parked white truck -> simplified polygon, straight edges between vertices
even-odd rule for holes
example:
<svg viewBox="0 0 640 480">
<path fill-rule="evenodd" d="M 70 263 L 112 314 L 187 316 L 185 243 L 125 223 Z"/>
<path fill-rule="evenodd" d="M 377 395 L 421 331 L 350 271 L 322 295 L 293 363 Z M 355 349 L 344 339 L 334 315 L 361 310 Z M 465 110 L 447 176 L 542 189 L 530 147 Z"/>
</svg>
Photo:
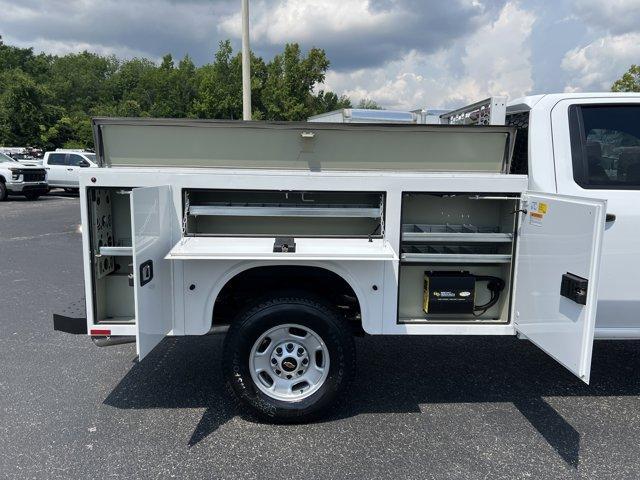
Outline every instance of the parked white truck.
<svg viewBox="0 0 640 480">
<path fill-rule="evenodd" d="M 80 314 L 54 315 L 56 330 L 89 334 L 100 346 L 135 339 L 140 361 L 167 335 L 198 335 L 227 330 L 223 358 L 224 376 L 241 403 L 263 417 L 280 421 L 310 421 L 344 394 L 355 367 L 354 335 L 517 335 L 535 344 L 585 382 L 589 381 L 593 338 L 622 339 L 640 338 L 640 298 L 635 289 L 640 255 L 640 216 L 636 211 L 640 186 L 640 95 L 603 93 L 542 95 L 512 101 L 506 108 L 506 125 L 452 125 L 417 125 L 227 122 L 189 120 L 93 119 L 99 167 L 79 173 L 87 308 Z"/>
<path fill-rule="evenodd" d="M 17 195 L 24 196 L 30 200 L 36 200 L 48 190 L 46 171 L 40 167 L 23 164 L 3 153 L 0 153 L 0 201 L 6 200 L 9 195 Z"/>
<path fill-rule="evenodd" d="M 79 173 L 81 168 L 87 168 L 96 167 L 95 158 L 95 154 L 79 149 L 57 149 L 54 151 L 45 152 L 43 160 L 43 165 L 48 173 L 49 184 L 51 188 L 62 188 L 68 191 L 76 191 L 79 187 Z"/>
</svg>

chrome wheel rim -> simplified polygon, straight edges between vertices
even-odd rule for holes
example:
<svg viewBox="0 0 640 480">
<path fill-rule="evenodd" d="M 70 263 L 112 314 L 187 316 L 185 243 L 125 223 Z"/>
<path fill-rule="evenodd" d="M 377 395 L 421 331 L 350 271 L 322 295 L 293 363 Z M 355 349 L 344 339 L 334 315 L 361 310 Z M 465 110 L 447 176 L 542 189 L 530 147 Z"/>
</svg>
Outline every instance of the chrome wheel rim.
<svg viewBox="0 0 640 480">
<path fill-rule="evenodd" d="M 309 328 L 298 324 L 283 324 L 270 329 L 260 336 L 253 345 L 249 358 L 250 372 L 255 385 L 265 394 L 274 399 L 293 402 L 301 400 L 311 395 L 319 389 L 325 382 L 329 371 L 329 355 L 328 350 L 322 338 Z"/>
</svg>

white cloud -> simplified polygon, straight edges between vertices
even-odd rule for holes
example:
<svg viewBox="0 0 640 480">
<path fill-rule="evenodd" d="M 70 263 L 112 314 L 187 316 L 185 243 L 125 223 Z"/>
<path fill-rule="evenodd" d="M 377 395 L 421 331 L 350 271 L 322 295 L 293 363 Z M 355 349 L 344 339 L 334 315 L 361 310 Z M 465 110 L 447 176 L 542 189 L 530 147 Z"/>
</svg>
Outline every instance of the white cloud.
<svg viewBox="0 0 640 480">
<path fill-rule="evenodd" d="M 120 59 L 127 59 L 144 57 L 157 62 L 161 61 L 161 56 L 155 56 L 143 51 L 121 46 L 105 45 L 93 43 L 73 41 L 62 41 L 37 38 L 26 42 L 19 40 L 13 40 L 10 36 L 2 40 L 14 46 L 22 48 L 33 48 L 35 52 L 45 51 L 50 54 L 57 55 L 63 55 L 85 51 L 89 51 L 101 55 L 114 55 Z"/>
<path fill-rule="evenodd" d="M 603 30 L 617 35 L 637 31 L 640 24 L 640 2 L 637 0 L 574 0 L 573 5 L 575 15 L 584 21 L 591 27 L 599 30 Z"/>
<path fill-rule="evenodd" d="M 565 91 L 609 90 L 612 83 L 626 71 L 632 63 L 637 63 L 640 58 L 640 32 L 635 32 L 622 35 L 602 37 L 583 47 L 579 47 L 567 52 L 562 62 L 562 67 L 570 76 Z"/>
<path fill-rule="evenodd" d="M 202 59 L 211 59 L 216 42 L 215 33 L 216 18 L 228 14 L 229 6 L 222 0 L 189 0 L 178 2 L 171 0 L 62 0 L 0 0 L 0 33 L 5 43 L 22 46 L 34 46 L 36 51 L 44 51 L 48 53 L 66 53 L 83 49 L 99 53 L 112 53 L 125 57 L 144 55 L 156 58 L 170 52 L 180 57 L 187 53 Z"/>
<path fill-rule="evenodd" d="M 426 2 L 422 0 L 284 0 L 274 1 L 260 0 L 251 3 L 251 31 L 252 49 L 273 51 L 281 49 L 285 43 L 298 42 L 305 48 L 316 46 L 325 49 L 332 63 L 332 67 L 341 70 L 352 70 L 364 67 L 374 67 L 399 58 L 413 49 L 426 53 L 432 53 L 444 45 L 475 31 L 488 7 L 474 0 L 449 0 L 445 2 Z M 239 38 L 241 22 L 240 15 L 238 11 L 220 20 L 218 31 L 223 36 Z"/>
<path fill-rule="evenodd" d="M 372 98 L 388 108 L 414 108 L 427 105 L 431 108 L 450 106 L 473 101 L 492 95 L 507 95 L 513 98 L 529 93 L 533 87 L 530 42 L 530 36 L 535 20 L 533 13 L 524 9 L 518 3 L 512 2 L 504 6 L 495 20 L 488 23 L 473 34 L 448 48 L 432 54 L 427 54 L 411 51 L 399 60 L 378 68 L 362 69 L 348 73 L 329 72 L 326 83 L 328 87 L 345 93 L 357 101 L 362 97 Z"/>
<path fill-rule="evenodd" d="M 403 20 L 404 12 L 399 11 L 370 11 L 368 0 L 285 0 L 274 6 L 263 1 L 251 4 L 252 12 L 255 8 L 257 14 L 252 15 L 251 33 L 254 40 L 265 40 L 271 43 L 282 44 L 294 40 L 300 42 L 307 41 L 316 42 L 327 35 L 348 32 L 355 33 L 360 30 L 374 30 L 395 28 L 397 22 Z M 240 33 L 241 20 L 239 11 L 233 15 L 223 20 L 219 27 L 224 33 L 238 37 Z"/>
</svg>

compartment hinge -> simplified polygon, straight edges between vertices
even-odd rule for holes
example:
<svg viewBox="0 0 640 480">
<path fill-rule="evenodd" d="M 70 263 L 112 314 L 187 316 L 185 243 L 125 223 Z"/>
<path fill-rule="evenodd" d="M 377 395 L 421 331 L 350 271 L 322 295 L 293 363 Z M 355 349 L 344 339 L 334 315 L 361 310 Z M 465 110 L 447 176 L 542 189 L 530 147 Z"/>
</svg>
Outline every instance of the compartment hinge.
<svg viewBox="0 0 640 480">
<path fill-rule="evenodd" d="M 182 236 L 185 236 L 187 228 L 187 221 L 190 205 L 189 194 L 188 190 L 185 194 L 184 212 L 183 213 L 182 225 L 181 229 L 182 231 Z"/>
</svg>

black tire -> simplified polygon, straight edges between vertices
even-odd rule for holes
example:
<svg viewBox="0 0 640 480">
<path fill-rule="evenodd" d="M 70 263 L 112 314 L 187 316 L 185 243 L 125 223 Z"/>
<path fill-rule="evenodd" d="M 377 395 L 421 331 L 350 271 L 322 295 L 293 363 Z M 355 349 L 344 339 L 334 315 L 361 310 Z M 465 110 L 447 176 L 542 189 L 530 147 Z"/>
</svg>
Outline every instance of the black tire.
<svg viewBox="0 0 640 480">
<path fill-rule="evenodd" d="M 26 193 L 25 196 L 27 200 L 34 201 L 39 199 L 40 195 L 39 193 Z"/>
<path fill-rule="evenodd" d="M 8 195 L 8 193 L 5 185 L 4 182 L 0 180 L 0 201 L 4 201 L 7 199 Z"/>
<path fill-rule="evenodd" d="M 223 358 L 223 374 L 228 387 L 246 410 L 263 420 L 279 423 L 302 423 L 314 420 L 329 409 L 342 396 L 346 393 L 355 373 L 355 347 L 352 334 L 345 322 L 334 309 L 320 300 L 306 295 L 275 295 L 267 298 L 239 314 L 233 322 L 225 339 Z M 321 338 L 328 350 L 329 360 L 328 373 L 323 383 L 311 395 L 296 401 L 288 401 L 272 398 L 258 388 L 250 372 L 250 357 L 252 348 L 259 337 L 270 329 L 283 324 L 296 324 L 310 329 Z"/>
</svg>

